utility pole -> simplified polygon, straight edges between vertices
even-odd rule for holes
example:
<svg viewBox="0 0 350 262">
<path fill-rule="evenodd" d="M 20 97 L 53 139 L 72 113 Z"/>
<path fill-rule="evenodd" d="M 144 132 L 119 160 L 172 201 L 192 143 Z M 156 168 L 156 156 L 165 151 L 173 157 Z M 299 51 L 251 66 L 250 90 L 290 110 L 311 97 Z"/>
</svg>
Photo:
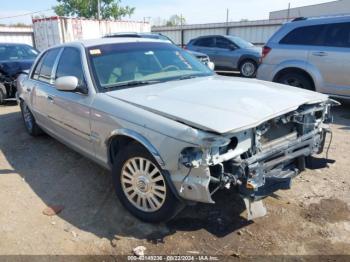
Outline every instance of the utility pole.
<svg viewBox="0 0 350 262">
<path fill-rule="evenodd" d="M 100 4 L 100 0 L 97 0 L 97 16 L 98 20 L 101 20 L 101 9 L 99 8 L 101 8 Z"/>
<path fill-rule="evenodd" d="M 226 35 L 229 35 L 229 10 L 227 7 L 226 12 Z"/>
<path fill-rule="evenodd" d="M 291 19 L 290 18 L 290 11 L 291 5 L 289 2 L 288 7 L 287 16 L 287 20 Z"/>
<path fill-rule="evenodd" d="M 146 23 L 146 22 L 151 23 L 151 21 L 152 17 L 148 16 L 149 17 L 143 17 L 143 22 Z"/>
<path fill-rule="evenodd" d="M 181 30 L 180 28 L 181 34 L 181 46 L 183 49 L 184 45 L 184 37 L 183 22 L 183 16 L 181 13 L 180 18 L 180 22 Z"/>
</svg>

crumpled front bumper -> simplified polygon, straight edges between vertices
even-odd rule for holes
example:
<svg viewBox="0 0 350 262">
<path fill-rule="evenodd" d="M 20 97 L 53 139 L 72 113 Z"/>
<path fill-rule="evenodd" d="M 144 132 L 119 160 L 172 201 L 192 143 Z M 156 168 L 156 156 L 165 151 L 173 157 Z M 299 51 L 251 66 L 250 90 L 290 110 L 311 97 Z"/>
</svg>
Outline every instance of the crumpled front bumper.
<svg viewBox="0 0 350 262">
<path fill-rule="evenodd" d="M 321 128 L 310 132 L 294 140 L 289 141 L 287 140 L 275 146 L 257 154 L 250 158 L 245 160 L 244 165 L 249 178 L 239 188 L 240 194 L 245 197 L 249 197 L 253 200 L 258 200 L 270 195 L 274 192 L 281 189 L 290 189 L 291 183 L 291 179 L 296 176 L 305 169 L 305 157 L 309 156 L 316 153 L 321 153 L 324 145 L 327 129 L 325 128 Z"/>
</svg>

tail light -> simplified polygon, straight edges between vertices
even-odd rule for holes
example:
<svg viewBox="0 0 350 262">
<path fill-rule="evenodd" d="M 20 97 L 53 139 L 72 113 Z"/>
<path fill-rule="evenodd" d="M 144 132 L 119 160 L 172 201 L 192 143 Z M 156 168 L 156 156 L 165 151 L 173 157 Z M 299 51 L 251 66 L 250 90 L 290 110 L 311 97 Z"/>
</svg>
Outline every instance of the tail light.
<svg viewBox="0 0 350 262">
<path fill-rule="evenodd" d="M 262 58 L 264 58 L 270 53 L 271 49 L 270 47 L 266 46 L 264 46 L 262 50 Z"/>
</svg>

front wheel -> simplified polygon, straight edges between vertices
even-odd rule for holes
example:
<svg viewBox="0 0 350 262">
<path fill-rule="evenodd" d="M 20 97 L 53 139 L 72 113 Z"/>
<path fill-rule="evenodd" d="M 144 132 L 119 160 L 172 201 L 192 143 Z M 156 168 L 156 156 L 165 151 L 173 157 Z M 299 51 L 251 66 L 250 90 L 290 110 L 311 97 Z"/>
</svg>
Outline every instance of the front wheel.
<svg viewBox="0 0 350 262">
<path fill-rule="evenodd" d="M 21 113 L 22 111 L 22 116 L 27 132 L 32 136 L 37 136 L 42 134 L 42 130 L 41 129 L 37 124 L 33 115 L 28 107 L 24 101 L 21 101 L 20 103 Z"/>
<path fill-rule="evenodd" d="M 147 150 L 141 145 L 136 143 L 132 143 L 120 154 L 115 159 L 112 170 L 113 181 L 117 196 L 128 211 L 141 220 L 148 222 L 157 222 L 166 221 L 175 216 L 179 209 L 180 203 L 171 190 L 165 177 L 164 172 Z"/>
<path fill-rule="evenodd" d="M 240 65 L 240 74 L 244 77 L 248 78 L 252 78 L 256 76 L 257 68 L 257 63 L 252 60 L 244 60 Z"/>
</svg>

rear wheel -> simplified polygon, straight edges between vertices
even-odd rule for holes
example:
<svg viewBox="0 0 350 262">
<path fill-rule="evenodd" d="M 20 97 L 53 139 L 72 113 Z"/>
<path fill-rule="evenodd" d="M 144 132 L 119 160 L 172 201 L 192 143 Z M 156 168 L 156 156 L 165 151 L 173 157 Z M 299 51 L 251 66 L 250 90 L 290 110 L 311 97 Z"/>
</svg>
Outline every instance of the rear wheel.
<svg viewBox="0 0 350 262">
<path fill-rule="evenodd" d="M 300 73 L 294 72 L 292 72 L 284 74 L 276 80 L 279 83 L 288 85 L 309 90 L 314 90 L 313 84 L 312 83 L 308 77 Z"/>
<path fill-rule="evenodd" d="M 7 93 L 6 89 L 4 85 L 0 83 L 0 105 L 4 104 L 5 102 L 6 97 L 7 99 Z"/>
<path fill-rule="evenodd" d="M 42 134 L 43 133 L 41 129 L 37 124 L 33 115 L 28 107 L 24 101 L 21 101 L 20 103 L 21 113 L 22 111 L 22 116 L 27 132 L 32 136 L 37 136 Z"/>
<path fill-rule="evenodd" d="M 159 222 L 169 220 L 178 212 L 180 204 L 178 200 L 174 195 L 171 190 L 166 179 L 163 171 L 153 157 L 144 147 L 137 143 L 131 143 L 122 153 L 117 156 L 112 169 L 112 175 L 116 193 L 122 203 L 126 209 L 135 216 L 146 222 Z"/>
<path fill-rule="evenodd" d="M 255 77 L 257 70 L 257 65 L 255 61 L 251 60 L 244 60 L 240 65 L 240 74 L 244 77 L 251 78 Z"/>
</svg>

